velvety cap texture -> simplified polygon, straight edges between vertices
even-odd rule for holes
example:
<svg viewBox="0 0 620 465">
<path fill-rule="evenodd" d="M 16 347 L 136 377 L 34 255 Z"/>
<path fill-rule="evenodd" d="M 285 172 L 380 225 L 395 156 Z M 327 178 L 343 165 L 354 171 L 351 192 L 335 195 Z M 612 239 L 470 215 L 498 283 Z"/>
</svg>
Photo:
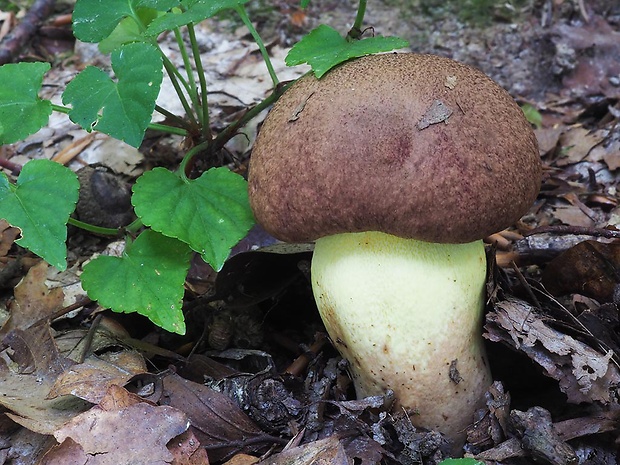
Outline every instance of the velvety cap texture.
<svg viewBox="0 0 620 465">
<path fill-rule="evenodd" d="M 536 138 L 522 111 L 507 92 L 480 71 L 452 60 L 430 55 L 394 53 L 359 58 L 340 65 L 318 80 L 313 76 L 304 76 L 280 98 L 264 122 L 252 152 L 249 177 L 250 202 L 257 220 L 273 236 L 284 241 L 304 242 L 343 232 L 381 231 L 396 236 L 443 243 L 462 243 L 476 240 L 503 229 L 517 221 L 530 208 L 540 188 L 541 167 Z"/>
</svg>

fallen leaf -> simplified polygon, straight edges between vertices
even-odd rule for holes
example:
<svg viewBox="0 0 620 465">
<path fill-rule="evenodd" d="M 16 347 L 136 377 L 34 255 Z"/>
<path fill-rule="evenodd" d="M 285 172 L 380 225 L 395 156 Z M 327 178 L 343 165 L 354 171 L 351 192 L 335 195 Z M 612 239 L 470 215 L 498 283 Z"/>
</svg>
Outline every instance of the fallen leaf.
<svg viewBox="0 0 620 465">
<path fill-rule="evenodd" d="M 354 463 L 352 458 L 348 457 L 340 438 L 336 434 L 329 437 L 303 445 L 291 448 L 269 457 L 268 459 L 258 462 L 258 465 L 351 465 Z"/>
<path fill-rule="evenodd" d="M 570 128 L 560 136 L 559 141 L 562 148 L 562 155 L 554 162 L 558 166 L 563 166 L 580 162 L 587 157 L 591 150 L 603 141 L 605 137 L 603 130 L 593 131 L 580 126 L 576 126 Z"/>
<path fill-rule="evenodd" d="M 125 350 L 115 354 L 103 354 L 104 358 L 114 357 L 115 361 L 105 360 L 94 355 L 89 356 L 83 363 L 74 365 L 60 376 L 53 385 L 48 395 L 50 399 L 64 395 L 72 395 L 96 404 L 100 402 L 111 385 L 123 385 L 136 374 L 145 372 L 146 368 L 143 358 L 139 353 Z"/>
<path fill-rule="evenodd" d="M 251 452 L 259 449 L 269 444 L 268 438 L 242 410 L 228 397 L 204 385 L 184 379 L 174 373 L 164 379 L 164 394 L 160 403 L 176 408 L 185 412 L 189 418 L 195 434 L 203 446 L 211 449 L 210 458 L 214 461 L 223 458 L 232 451 L 239 452 Z M 264 443 L 250 441 L 261 436 L 266 436 Z"/>
<path fill-rule="evenodd" d="M 510 297 L 495 304 L 494 310 L 487 314 L 484 337 L 495 342 L 501 342 L 524 353 L 545 370 L 547 376 L 557 380 L 560 388 L 567 396 L 568 402 L 575 403 L 587 402 L 591 403 L 596 401 L 607 403 L 611 401 L 614 389 L 620 382 L 620 373 L 612 362 L 613 352 L 601 354 L 582 342 L 577 340 L 550 327 L 538 314 L 536 310 L 526 302 L 515 298 Z"/>
<path fill-rule="evenodd" d="M 43 434 L 50 434 L 87 407 L 85 403 L 78 399 L 65 397 L 52 400 L 46 398 L 57 377 L 73 364 L 71 360 L 61 355 L 52 336 L 48 320 L 53 313 L 60 308 L 63 300 L 62 288 L 48 289 L 45 283 L 47 266 L 43 261 L 32 268 L 15 289 L 15 300 L 10 308 L 10 317 L 0 331 L 0 337 L 3 345 L 9 348 L 3 352 L 4 359 L 0 363 L 0 404 L 9 411 L 6 415 L 19 424 L 33 431 Z M 14 363 L 6 364 L 9 359 Z"/>
<path fill-rule="evenodd" d="M 20 231 L 18 228 L 12 227 L 4 220 L 0 218 L 0 257 L 5 257 L 13 245 L 15 240 L 19 237 Z"/>
<path fill-rule="evenodd" d="M 77 416 L 53 434 L 60 444 L 43 464 L 48 465 L 65 465 L 73 457 L 86 458 L 85 465 L 121 465 L 138 464 L 161 465 L 173 463 L 174 455 L 166 446 L 170 440 L 184 433 L 190 425 L 185 414 L 177 409 L 167 406 L 157 406 L 141 401 L 140 397 L 131 394 L 121 387 L 111 386 L 107 394 L 99 405 Z M 83 455 L 76 448 L 76 444 L 81 448 Z"/>
<path fill-rule="evenodd" d="M 581 294 L 595 299 L 602 303 L 612 301 L 615 288 L 619 280 L 620 266 L 620 244 L 614 243 L 609 244 L 588 240 L 580 243 L 569 249 L 550 261 L 543 272 L 541 280 L 547 290 L 554 296 L 560 296 L 575 293 Z"/>
</svg>

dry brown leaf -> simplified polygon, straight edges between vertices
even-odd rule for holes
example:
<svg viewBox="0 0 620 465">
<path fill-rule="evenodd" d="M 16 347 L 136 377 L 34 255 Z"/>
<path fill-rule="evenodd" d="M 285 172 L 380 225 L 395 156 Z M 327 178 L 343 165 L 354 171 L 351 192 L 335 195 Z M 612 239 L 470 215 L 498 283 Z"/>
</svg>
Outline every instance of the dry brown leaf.
<svg viewBox="0 0 620 465">
<path fill-rule="evenodd" d="M 77 416 L 53 434 L 61 444 L 43 464 L 50 465 L 66 465 L 74 457 L 87 460 L 83 464 L 94 465 L 111 465 L 138 464 L 161 465 L 174 463 L 174 455 L 166 446 L 170 440 L 184 433 L 190 425 L 185 414 L 174 408 L 166 406 L 157 406 L 144 402 L 138 397 L 117 386 L 111 386 L 101 404 Z M 75 444 L 83 451 L 82 456 Z"/>
<path fill-rule="evenodd" d="M 6 350 L 1 354 L 4 359 L 0 364 L 0 404 L 12 413 L 6 414 L 21 425 L 33 431 L 43 434 L 50 434 L 85 408 L 84 401 L 72 398 L 46 399 L 50 389 L 59 374 L 72 365 L 72 361 L 60 355 L 51 333 L 48 320 L 49 316 L 61 306 L 64 294 L 60 288 L 49 290 L 45 284 L 47 265 L 42 262 L 32 268 L 15 289 L 15 300 L 10 309 L 11 313 L 10 318 L 0 331 L 1 342 L 11 351 Z"/>
<path fill-rule="evenodd" d="M 336 434 L 327 438 L 285 450 L 268 458 L 258 463 L 258 465 L 351 465 L 354 463 L 352 458 L 348 457 L 340 438 Z"/>
<path fill-rule="evenodd" d="M 563 205 L 554 207 L 554 218 L 561 221 L 564 224 L 575 226 L 591 227 L 594 225 L 594 221 L 578 207 L 574 205 Z"/>
<path fill-rule="evenodd" d="M 567 128 L 563 126 L 553 126 L 555 127 L 535 129 L 535 134 L 539 145 L 539 149 L 542 155 L 551 154 L 555 151 L 559 143 L 560 136 Z"/>
<path fill-rule="evenodd" d="M 16 287 L 14 291 L 15 303 L 11 308 L 11 316 L 9 320 L 0 330 L 0 339 L 4 337 L 10 330 L 18 328 L 21 329 L 26 329 L 36 324 L 43 323 L 62 306 L 64 296 L 61 288 L 49 289 L 45 283 L 48 265 L 42 261 L 30 269 L 28 273 Z"/>
<path fill-rule="evenodd" d="M 89 356 L 83 363 L 74 365 L 57 379 L 49 393 L 48 398 L 53 398 L 64 395 L 72 395 L 96 404 L 100 402 L 111 385 L 123 385 L 136 374 L 145 372 L 146 368 L 143 358 L 139 353 L 131 351 L 123 351 L 113 355 L 116 359 L 113 363 L 93 355 Z M 104 358 L 109 354 L 103 354 Z"/>
<path fill-rule="evenodd" d="M 75 398 L 62 398 L 50 400 L 46 398 L 51 386 L 51 381 L 44 378 L 39 378 L 33 374 L 22 374 L 16 373 L 9 368 L 4 361 L 0 361 L 0 405 L 11 412 L 4 413 L 14 421 L 32 431 L 42 434 L 51 434 L 80 412 L 85 410 L 89 407 L 85 402 Z"/>
<path fill-rule="evenodd" d="M 580 126 L 576 126 L 569 129 L 560 136 L 559 144 L 561 144 L 563 156 L 559 157 L 555 163 L 558 167 L 576 163 L 586 158 L 590 151 L 604 140 L 605 136 L 602 130 L 592 131 Z"/>
<path fill-rule="evenodd" d="M 6 256 L 12 246 L 14 242 L 20 235 L 20 229 L 12 227 L 4 220 L 0 218 L 0 257 Z"/>
<path fill-rule="evenodd" d="M 170 441 L 168 444 L 168 448 L 174 457 L 171 465 L 209 465 L 209 460 L 206 451 L 190 429 Z"/>
<path fill-rule="evenodd" d="M 600 302 L 608 302 L 613 299 L 613 295 L 618 279 L 615 270 L 620 269 L 620 244 L 612 243 L 608 244 L 589 240 L 577 244 L 549 262 L 542 275 L 542 282 L 547 290 L 556 297 L 568 294 L 577 293 L 596 299 Z"/>
<path fill-rule="evenodd" d="M 252 465 L 256 464 L 260 459 L 252 455 L 244 454 L 237 454 L 229 460 L 222 465 Z"/>
<path fill-rule="evenodd" d="M 265 444 L 255 444 L 244 447 L 238 446 L 248 440 L 263 435 L 261 429 L 227 396 L 208 387 L 182 378 L 174 373 L 164 379 L 164 394 L 161 403 L 174 407 L 185 412 L 189 418 L 195 433 L 203 446 L 219 446 L 210 456 L 212 460 L 223 458 L 233 450 L 237 452 L 250 452 L 261 448 Z"/>
<path fill-rule="evenodd" d="M 620 383 L 620 373 L 611 360 L 614 353 L 601 354 L 585 344 L 548 326 L 537 313 L 536 309 L 524 301 L 511 297 L 496 304 L 494 310 L 487 315 L 485 338 L 495 342 L 502 342 L 523 352 L 544 369 L 547 375 L 557 380 L 560 388 L 567 396 L 569 402 L 575 403 L 599 401 L 605 403 L 611 402 L 613 388 Z"/>
</svg>

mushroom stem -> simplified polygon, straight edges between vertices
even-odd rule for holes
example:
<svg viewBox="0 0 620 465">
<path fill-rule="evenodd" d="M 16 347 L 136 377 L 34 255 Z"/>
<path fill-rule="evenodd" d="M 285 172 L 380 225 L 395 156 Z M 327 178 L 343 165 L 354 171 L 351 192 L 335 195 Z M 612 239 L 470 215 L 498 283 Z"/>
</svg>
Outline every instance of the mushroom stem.
<svg viewBox="0 0 620 465">
<path fill-rule="evenodd" d="M 396 406 L 410 411 L 413 425 L 442 432 L 458 447 L 464 442 L 466 427 L 473 422 L 473 414 L 483 401 L 485 392 L 492 381 L 486 358 L 481 331 L 485 292 L 486 260 L 482 241 L 460 244 L 439 244 L 401 238 L 379 232 L 334 234 L 317 240 L 311 269 L 313 290 L 321 316 L 334 345 L 349 362 L 356 392 L 359 397 L 384 393 L 388 388 L 395 392 Z"/>
</svg>

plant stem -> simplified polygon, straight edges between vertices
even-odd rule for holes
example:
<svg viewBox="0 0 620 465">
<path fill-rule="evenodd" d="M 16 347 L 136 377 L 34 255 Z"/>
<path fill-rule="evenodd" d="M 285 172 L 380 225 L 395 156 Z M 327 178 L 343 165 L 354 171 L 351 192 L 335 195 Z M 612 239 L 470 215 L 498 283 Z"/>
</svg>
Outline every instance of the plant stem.
<svg viewBox="0 0 620 465">
<path fill-rule="evenodd" d="M 179 98 L 190 122 L 194 127 L 198 127 L 198 124 L 181 86 L 180 86 L 179 82 L 183 83 L 184 87 L 188 89 L 188 85 L 180 75 L 177 69 L 161 51 L 162 55 L 164 66 Z"/>
<path fill-rule="evenodd" d="M 64 114 L 68 114 L 71 110 L 71 108 L 54 104 L 52 102 L 51 106 L 53 111 L 56 111 Z"/>
<path fill-rule="evenodd" d="M 205 125 L 202 115 L 198 98 L 198 92 L 193 74 L 189 56 L 179 28 L 174 28 L 174 32 L 175 38 L 179 46 L 180 51 L 186 71 L 187 77 L 187 81 L 189 85 L 187 89 L 188 93 L 194 107 L 196 114 L 201 125 Z"/>
<path fill-rule="evenodd" d="M 88 223 L 83 222 L 73 218 L 69 218 L 68 223 L 74 226 L 79 228 L 99 235 L 108 236 L 118 236 L 120 232 L 120 229 L 108 228 L 92 225 Z"/>
<path fill-rule="evenodd" d="M 253 38 L 257 44 L 267 67 L 269 73 L 273 82 L 274 88 L 278 87 L 279 81 L 272 64 L 269 55 L 263 42 L 260 36 L 254 27 L 249 18 L 246 11 L 242 5 L 237 5 L 235 9 L 238 14 L 242 20 L 244 24 L 249 30 Z"/>
<path fill-rule="evenodd" d="M 125 227 L 125 232 L 126 231 L 131 234 L 134 234 L 138 232 L 144 225 L 141 219 L 139 218 L 138 218 Z"/>
<path fill-rule="evenodd" d="M 212 141 L 208 140 L 197 145 L 188 151 L 185 155 L 183 159 L 178 168 L 177 172 L 181 178 L 185 182 L 189 182 L 187 175 L 187 166 L 193 157 L 202 151 L 208 148 Z"/>
<path fill-rule="evenodd" d="M 182 128 L 156 123 L 149 123 L 148 128 L 152 130 L 158 131 L 165 132 L 182 136 L 188 136 L 188 131 Z"/>
<path fill-rule="evenodd" d="M 194 25 L 190 23 L 187 26 L 195 64 L 200 84 L 200 93 L 202 109 L 202 134 L 203 140 L 212 140 L 212 135 L 210 125 L 208 103 L 208 96 L 206 79 L 204 70 L 201 59 L 195 32 Z"/>
<path fill-rule="evenodd" d="M 155 110 L 159 113 L 164 116 L 168 119 L 175 122 L 179 127 L 183 127 L 187 130 L 191 130 L 191 126 L 182 118 L 172 113 L 164 108 L 159 106 L 160 105 L 155 105 Z"/>
<path fill-rule="evenodd" d="M 359 3 L 356 18 L 354 23 L 347 35 L 347 40 L 351 41 L 352 40 L 358 40 L 361 38 L 363 21 L 365 15 L 366 7 L 367 0 L 360 0 Z"/>
</svg>

